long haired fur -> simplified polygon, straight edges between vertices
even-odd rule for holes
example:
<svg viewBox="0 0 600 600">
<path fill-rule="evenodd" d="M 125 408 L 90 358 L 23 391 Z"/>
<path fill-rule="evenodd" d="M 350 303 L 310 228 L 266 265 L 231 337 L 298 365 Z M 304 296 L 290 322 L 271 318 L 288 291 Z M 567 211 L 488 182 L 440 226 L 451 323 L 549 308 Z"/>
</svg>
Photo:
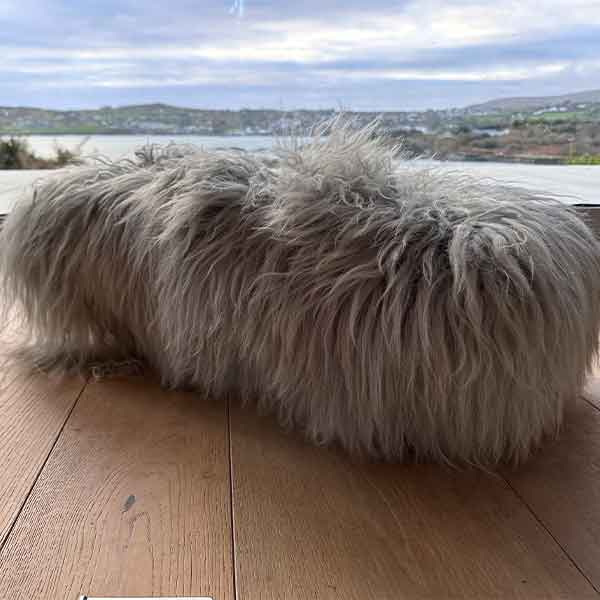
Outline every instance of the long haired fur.
<svg viewBox="0 0 600 600">
<path fill-rule="evenodd" d="M 165 387 L 192 387 L 219 398 L 232 393 L 278 415 L 283 425 L 301 427 L 315 443 L 339 442 L 347 451 L 392 460 L 408 457 L 491 466 L 501 460 L 522 461 L 545 435 L 558 432 L 565 403 L 576 395 L 597 348 L 600 319 L 600 259 L 598 243 L 584 223 L 564 205 L 536 194 L 477 182 L 461 175 L 395 162 L 395 152 L 371 127 L 358 131 L 338 124 L 325 136 L 304 145 L 280 146 L 276 165 L 257 154 L 172 147 L 139 154 L 137 161 L 81 167 L 43 184 L 9 215 L 0 237 L 1 284 L 5 307 L 18 306 L 29 337 L 22 350 L 37 367 L 83 370 L 93 364 L 140 360 L 157 370 Z"/>
</svg>

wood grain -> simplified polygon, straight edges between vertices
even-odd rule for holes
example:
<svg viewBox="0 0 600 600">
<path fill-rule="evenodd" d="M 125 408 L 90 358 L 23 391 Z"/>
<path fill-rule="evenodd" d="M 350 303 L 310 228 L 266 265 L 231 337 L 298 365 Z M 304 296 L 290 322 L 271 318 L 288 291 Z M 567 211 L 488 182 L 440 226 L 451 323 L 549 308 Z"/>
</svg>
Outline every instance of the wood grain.
<svg viewBox="0 0 600 600">
<path fill-rule="evenodd" d="M 70 599 L 86 593 L 95 596 L 132 595 L 204 595 L 226 600 L 233 597 L 229 467 L 226 407 L 214 405 L 190 394 L 164 392 L 154 384 L 139 380 L 116 381 L 88 384 L 34 488 L 0 556 L 0 599 Z"/>
<path fill-rule="evenodd" d="M 41 375 L 29 376 L 15 367 L 0 370 L 0 549 L 4 542 L 44 463 L 85 383 L 79 380 L 71 380 L 61 381 Z"/>
<path fill-rule="evenodd" d="M 23 338 L 14 312 L 7 315 L 0 329 L 0 549 L 3 544 L 71 410 L 85 384 L 84 380 L 62 380 L 41 375 L 32 375 L 16 364 L 9 353 Z"/>
<path fill-rule="evenodd" d="M 231 408 L 231 427 L 234 533 L 236 541 L 237 598 L 295 598 L 393 599 L 404 598 L 572 598 L 596 597 L 591 586 L 501 477 L 454 471 L 434 466 L 355 465 L 335 451 L 310 447 L 297 438 L 280 432 L 271 420 L 255 417 L 252 411 Z"/>
<path fill-rule="evenodd" d="M 569 413 L 561 438 L 556 442 L 546 445 L 532 461 L 516 472 L 507 472 L 506 477 L 513 487 L 593 584 L 600 592 L 600 411 L 582 401 L 576 409 Z"/>
</svg>

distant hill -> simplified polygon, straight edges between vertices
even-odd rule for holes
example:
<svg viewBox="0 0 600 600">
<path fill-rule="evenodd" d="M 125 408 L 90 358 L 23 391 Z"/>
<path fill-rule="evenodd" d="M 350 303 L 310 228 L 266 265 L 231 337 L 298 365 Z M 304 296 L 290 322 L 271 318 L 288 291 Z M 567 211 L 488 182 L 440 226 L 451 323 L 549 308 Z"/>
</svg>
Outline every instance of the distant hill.
<svg viewBox="0 0 600 600">
<path fill-rule="evenodd" d="M 500 112 L 531 111 L 568 104 L 595 103 L 600 103 L 600 89 L 554 96 L 540 97 L 515 97 L 494 99 L 486 102 L 469 106 L 464 111 L 468 113 L 483 112 L 489 113 Z"/>
<path fill-rule="evenodd" d="M 104 107 L 94 110 L 66 110 L 62 111 L 23 107 L 0 107 L 0 134 L 89 134 L 105 133 L 112 134 L 176 134 L 199 135 L 270 135 L 294 132 L 308 132 L 315 124 L 330 118 L 335 114 L 334 110 L 300 110 L 285 111 L 269 109 L 213 110 L 188 108 L 159 104 L 147 104 L 116 107 Z M 358 123 L 364 125 L 380 116 L 383 125 L 391 130 L 418 124 L 430 117 L 404 112 L 388 112 L 381 114 L 374 112 L 348 113 L 348 116 L 356 118 Z"/>
<path fill-rule="evenodd" d="M 278 111 L 262 110 L 231 111 L 227 110 L 205 110 L 172 106 L 161 104 L 149 104 L 114 107 L 107 106 L 94 110 L 66 110 L 62 111 L 23 107 L 0 107 L 0 133 L 18 134 L 37 133 L 55 134 L 68 133 L 88 134 L 101 133 L 184 134 L 217 135 L 238 134 L 270 134 L 274 123 L 286 116 Z M 280 126 L 285 127 L 288 122 L 284 119 Z"/>
<path fill-rule="evenodd" d="M 337 112 L 333 109 L 284 111 L 271 109 L 213 110 L 155 104 L 112 107 L 108 106 L 90 110 L 52 110 L 28 107 L 0 107 L 0 135 L 47 134 L 51 135 L 72 134 L 88 135 L 99 134 L 112 134 L 217 135 L 222 136 L 306 134 L 316 124 L 331 118 Z M 564 123 L 600 123 L 600 89 L 556 96 L 501 98 L 464 108 L 450 108 L 443 110 L 363 112 L 346 111 L 346 116 L 352 118 L 357 126 L 365 125 L 379 117 L 382 126 L 393 135 L 405 137 L 407 132 L 459 134 L 472 130 L 484 134 L 492 130 L 498 132 L 510 127 L 517 121 Z"/>
</svg>

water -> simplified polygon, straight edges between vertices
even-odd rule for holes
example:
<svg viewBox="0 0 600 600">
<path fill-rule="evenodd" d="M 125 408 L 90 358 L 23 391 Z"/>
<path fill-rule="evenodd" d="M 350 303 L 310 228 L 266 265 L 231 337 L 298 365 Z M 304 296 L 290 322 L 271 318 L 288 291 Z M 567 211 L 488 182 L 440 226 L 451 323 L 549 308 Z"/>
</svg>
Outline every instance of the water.
<svg viewBox="0 0 600 600">
<path fill-rule="evenodd" d="M 542 191 L 559 198 L 566 203 L 600 203 L 600 166 L 533 165 L 497 163 L 442 163 L 422 160 L 424 166 L 435 166 L 454 171 L 458 170 L 480 177 L 503 182 L 509 184 Z M 30 136 L 26 139 L 36 154 L 45 157 L 53 157 L 57 145 L 75 151 L 80 145 L 84 156 L 101 156 L 114 160 L 131 157 L 135 149 L 147 144 L 166 144 L 172 141 L 212 148 L 236 147 L 248 150 L 270 149 L 274 142 L 274 138 L 265 136 L 247 137 L 230 136 L 226 137 L 210 136 L 126 136 L 98 135 L 89 137 L 70 135 L 60 136 Z M 29 185 L 40 178 L 60 174 L 55 171 L 0 171 L 0 213 L 8 212 L 19 195 L 26 191 Z"/>
<path fill-rule="evenodd" d="M 41 157 L 49 158 L 55 155 L 55 150 L 57 146 L 71 150 L 81 149 L 83 156 L 102 156 L 112 160 L 132 157 L 134 150 L 148 144 L 158 144 L 163 145 L 173 142 L 184 144 L 192 144 L 207 148 L 214 148 L 235 147 L 249 150 L 270 149 L 274 142 L 274 138 L 269 136 L 188 136 L 150 135 L 96 135 L 92 136 L 65 135 L 61 136 L 30 136 L 26 138 L 32 150 Z"/>
</svg>

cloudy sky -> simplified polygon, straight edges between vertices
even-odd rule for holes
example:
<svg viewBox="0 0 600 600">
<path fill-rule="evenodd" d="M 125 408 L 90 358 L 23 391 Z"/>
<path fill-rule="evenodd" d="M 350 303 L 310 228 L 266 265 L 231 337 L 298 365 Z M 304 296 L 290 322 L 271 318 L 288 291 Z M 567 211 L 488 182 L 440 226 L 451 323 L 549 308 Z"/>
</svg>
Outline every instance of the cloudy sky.
<svg viewBox="0 0 600 600">
<path fill-rule="evenodd" d="M 360 110 L 394 110 L 436 108 L 465 105 L 501 96 L 555 94 L 600 87 L 600 0 L 216 0 L 0 0 L 0 105 L 23 105 L 56 108 L 83 108 L 157 101 L 206 108 L 258 108 L 337 107 Z"/>
</svg>

